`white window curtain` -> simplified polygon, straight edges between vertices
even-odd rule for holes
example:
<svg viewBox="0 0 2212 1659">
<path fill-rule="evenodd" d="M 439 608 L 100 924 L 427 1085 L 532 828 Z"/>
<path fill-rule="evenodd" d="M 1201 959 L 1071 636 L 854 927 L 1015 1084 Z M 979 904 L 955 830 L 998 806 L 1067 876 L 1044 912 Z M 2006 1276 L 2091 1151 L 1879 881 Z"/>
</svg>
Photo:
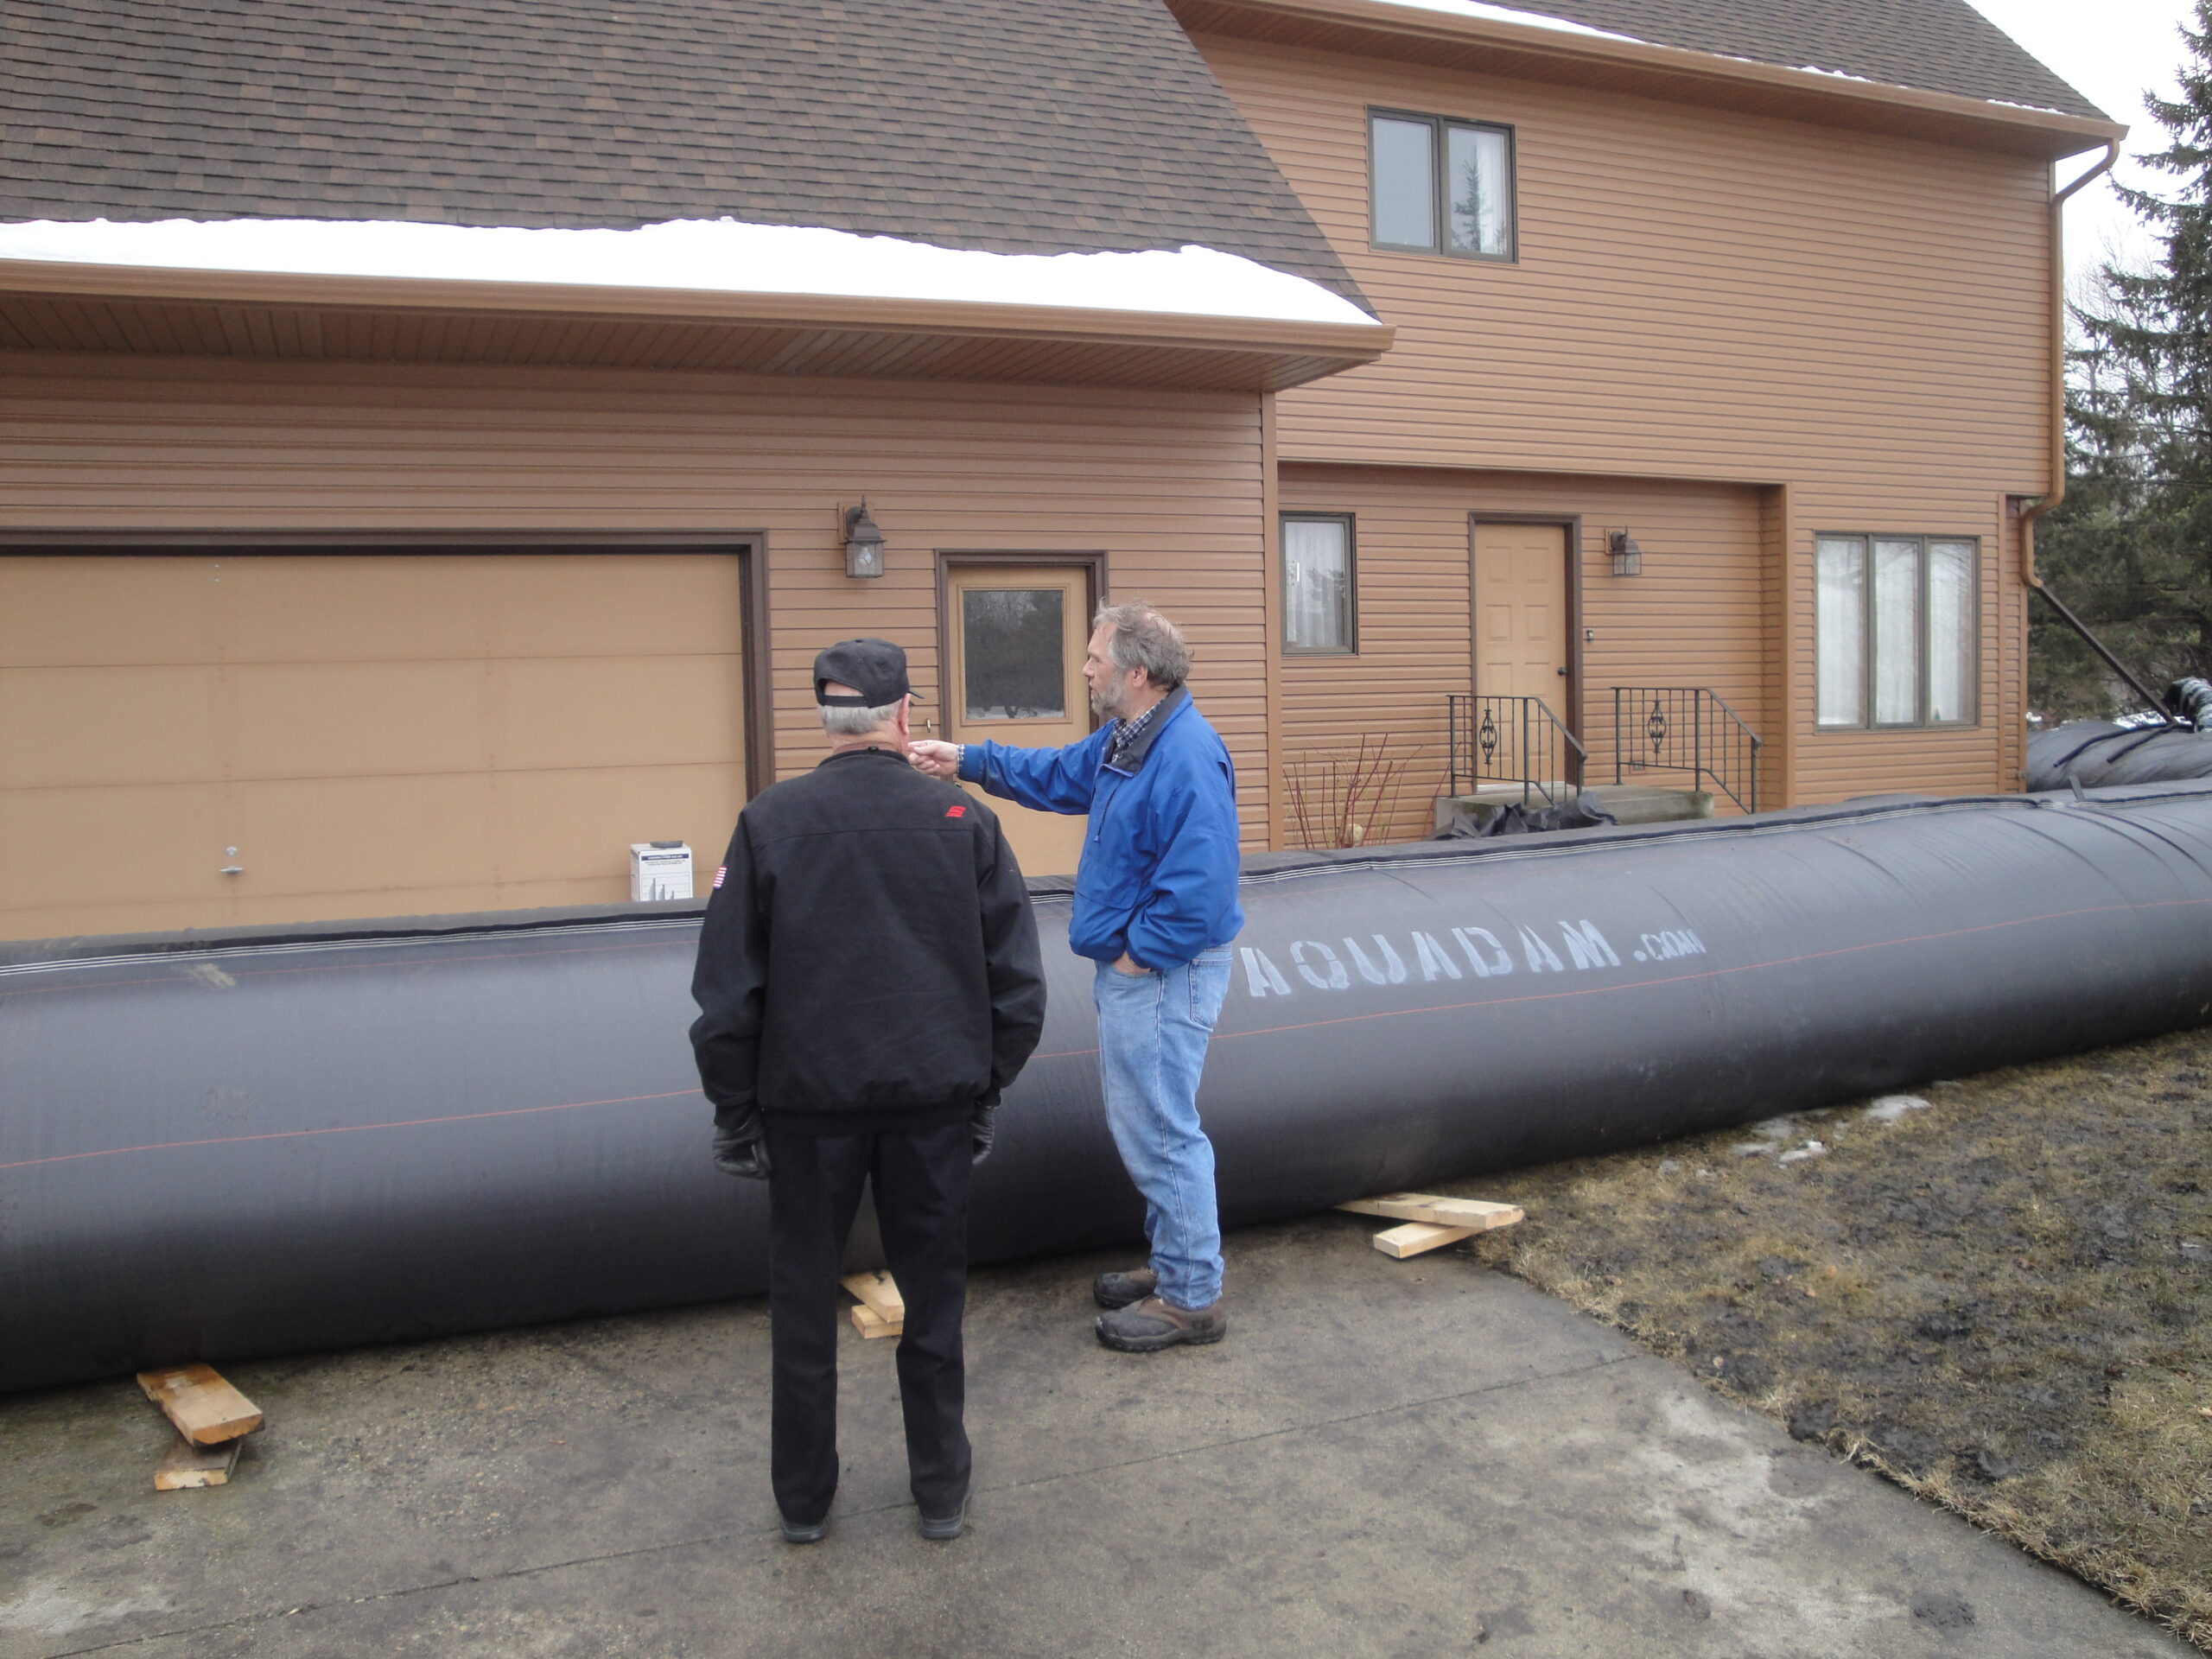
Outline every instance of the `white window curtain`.
<svg viewBox="0 0 2212 1659">
<path fill-rule="evenodd" d="M 1874 644 L 1874 723 L 1878 724 L 1912 724 L 1921 720 L 1920 673 L 1921 542 L 1877 538 L 1873 544 L 1872 584 Z"/>
<path fill-rule="evenodd" d="M 1502 130 L 1454 126 L 1447 130 L 1449 209 L 1452 245 L 1455 251 L 1503 257 L 1510 253 L 1510 192 L 1507 137 Z"/>
<path fill-rule="evenodd" d="M 1350 648 L 1351 595 L 1349 523 L 1338 518 L 1286 519 L 1282 524 L 1286 643 L 1299 649 L 1342 650 Z"/>
<path fill-rule="evenodd" d="M 1816 543 L 1816 721 L 1821 726 L 1855 726 L 1866 723 L 1866 546 L 1863 537 L 1822 537 Z"/>
<path fill-rule="evenodd" d="M 1967 541 L 1930 541 L 1928 545 L 1929 721 L 1935 722 L 1967 721 L 1974 718 L 1974 688 L 1972 683 L 1976 612 L 1974 601 L 1975 544 Z"/>
</svg>

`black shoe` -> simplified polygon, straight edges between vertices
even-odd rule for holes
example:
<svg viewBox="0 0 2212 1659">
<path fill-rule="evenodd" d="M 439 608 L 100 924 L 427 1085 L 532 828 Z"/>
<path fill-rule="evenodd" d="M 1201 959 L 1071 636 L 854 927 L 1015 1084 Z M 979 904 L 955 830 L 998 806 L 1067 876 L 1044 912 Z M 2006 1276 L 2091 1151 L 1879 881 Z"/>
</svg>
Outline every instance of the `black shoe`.
<svg viewBox="0 0 2212 1659">
<path fill-rule="evenodd" d="M 830 1527 L 827 1516 L 811 1523 L 799 1523 L 785 1516 L 779 1516 L 782 1539 L 788 1544 L 804 1545 L 819 1542 L 825 1537 Z"/>
<path fill-rule="evenodd" d="M 1149 1267 L 1126 1272 L 1110 1272 L 1098 1275 L 1093 1282 L 1094 1299 L 1098 1306 L 1108 1310 L 1118 1310 L 1154 1294 L 1157 1289 L 1157 1275 Z"/>
<path fill-rule="evenodd" d="M 918 1530 L 925 1539 L 940 1541 L 954 1540 L 962 1535 L 965 1529 L 967 1500 L 964 1496 L 956 1509 L 948 1515 L 932 1516 L 924 1513 L 918 1517 Z"/>
<path fill-rule="evenodd" d="M 1181 1344 L 1202 1344 L 1218 1342 L 1226 1335 L 1227 1319 L 1220 1300 L 1204 1310 L 1183 1310 L 1155 1296 L 1099 1317 L 1095 1328 L 1100 1343 L 1122 1351 L 1148 1352 Z"/>
</svg>

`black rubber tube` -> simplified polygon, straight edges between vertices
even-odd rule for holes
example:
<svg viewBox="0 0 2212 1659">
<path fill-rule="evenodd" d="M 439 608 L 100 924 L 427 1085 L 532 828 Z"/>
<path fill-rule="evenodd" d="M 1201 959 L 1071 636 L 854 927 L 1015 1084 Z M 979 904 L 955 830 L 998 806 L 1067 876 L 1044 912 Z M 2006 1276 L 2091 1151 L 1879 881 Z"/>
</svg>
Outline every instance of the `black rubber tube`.
<svg viewBox="0 0 2212 1659">
<path fill-rule="evenodd" d="M 715 1172 L 685 1033 L 696 917 L 659 907 L 0 946 L 0 1388 L 21 1389 L 158 1364 L 370 1343 L 755 1294 L 763 1287 L 765 1190 Z M 1224 1217 L 1230 1226 L 1314 1210 L 1356 1196 L 1628 1144 L 2196 1024 L 2212 1017 L 2212 784 L 2101 792 L 1883 804 L 1691 824 L 1248 860 L 1236 981 L 1210 1057 L 1202 1108 L 1218 1150 Z M 1065 888 L 1037 884 L 1053 1005 L 1041 1050 L 1002 1109 L 998 1150 L 978 1173 L 972 1240 L 980 1262 L 1134 1240 L 1141 1217 L 1100 1116 L 1089 966 L 1065 951 Z"/>
<path fill-rule="evenodd" d="M 2123 727 L 2107 722 L 2079 721 L 2031 734 L 2026 747 L 2027 786 L 2033 791 L 2054 791 L 2075 782 L 2087 788 L 2142 785 L 2212 778 L 2212 733 L 2171 726 Z"/>
</svg>

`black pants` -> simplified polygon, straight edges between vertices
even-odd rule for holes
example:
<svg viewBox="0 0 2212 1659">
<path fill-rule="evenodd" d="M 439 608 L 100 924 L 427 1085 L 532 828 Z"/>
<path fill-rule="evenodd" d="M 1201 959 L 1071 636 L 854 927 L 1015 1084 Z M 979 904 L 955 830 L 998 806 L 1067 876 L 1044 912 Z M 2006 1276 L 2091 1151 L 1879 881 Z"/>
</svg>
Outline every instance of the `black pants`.
<svg viewBox="0 0 2212 1659">
<path fill-rule="evenodd" d="M 962 1338 L 971 1154 L 966 1121 L 912 1132 L 817 1135 L 767 1129 L 771 1164 L 770 1288 L 772 1361 L 772 1485 L 782 1515 L 807 1525 L 827 1515 L 839 1479 L 836 1420 L 840 1265 L 865 1178 L 872 1179 L 887 1262 L 905 1303 L 905 1321 L 896 1355 L 912 1494 L 925 1516 L 947 1514 L 957 1507 L 969 1485 L 970 1447 L 963 1428 L 964 1375 Z"/>
</svg>

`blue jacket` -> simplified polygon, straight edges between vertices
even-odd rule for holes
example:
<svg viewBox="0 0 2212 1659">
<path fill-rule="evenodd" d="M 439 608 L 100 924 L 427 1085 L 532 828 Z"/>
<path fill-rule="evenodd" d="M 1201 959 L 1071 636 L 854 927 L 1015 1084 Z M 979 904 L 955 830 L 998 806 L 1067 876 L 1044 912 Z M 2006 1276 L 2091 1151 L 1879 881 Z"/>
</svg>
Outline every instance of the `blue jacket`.
<svg viewBox="0 0 2212 1659">
<path fill-rule="evenodd" d="M 1118 768 L 1104 764 L 1114 723 L 1065 748 L 1020 748 L 988 741 L 966 744 L 959 775 L 990 792 L 1037 810 L 1090 816 L 1078 871 L 1069 938 L 1077 955 L 1107 963 L 1126 953 L 1144 967 L 1160 971 L 1188 963 L 1203 950 L 1233 941 L 1243 924 L 1236 891 L 1239 862 L 1234 767 L 1221 739 L 1179 686 Z"/>
</svg>

